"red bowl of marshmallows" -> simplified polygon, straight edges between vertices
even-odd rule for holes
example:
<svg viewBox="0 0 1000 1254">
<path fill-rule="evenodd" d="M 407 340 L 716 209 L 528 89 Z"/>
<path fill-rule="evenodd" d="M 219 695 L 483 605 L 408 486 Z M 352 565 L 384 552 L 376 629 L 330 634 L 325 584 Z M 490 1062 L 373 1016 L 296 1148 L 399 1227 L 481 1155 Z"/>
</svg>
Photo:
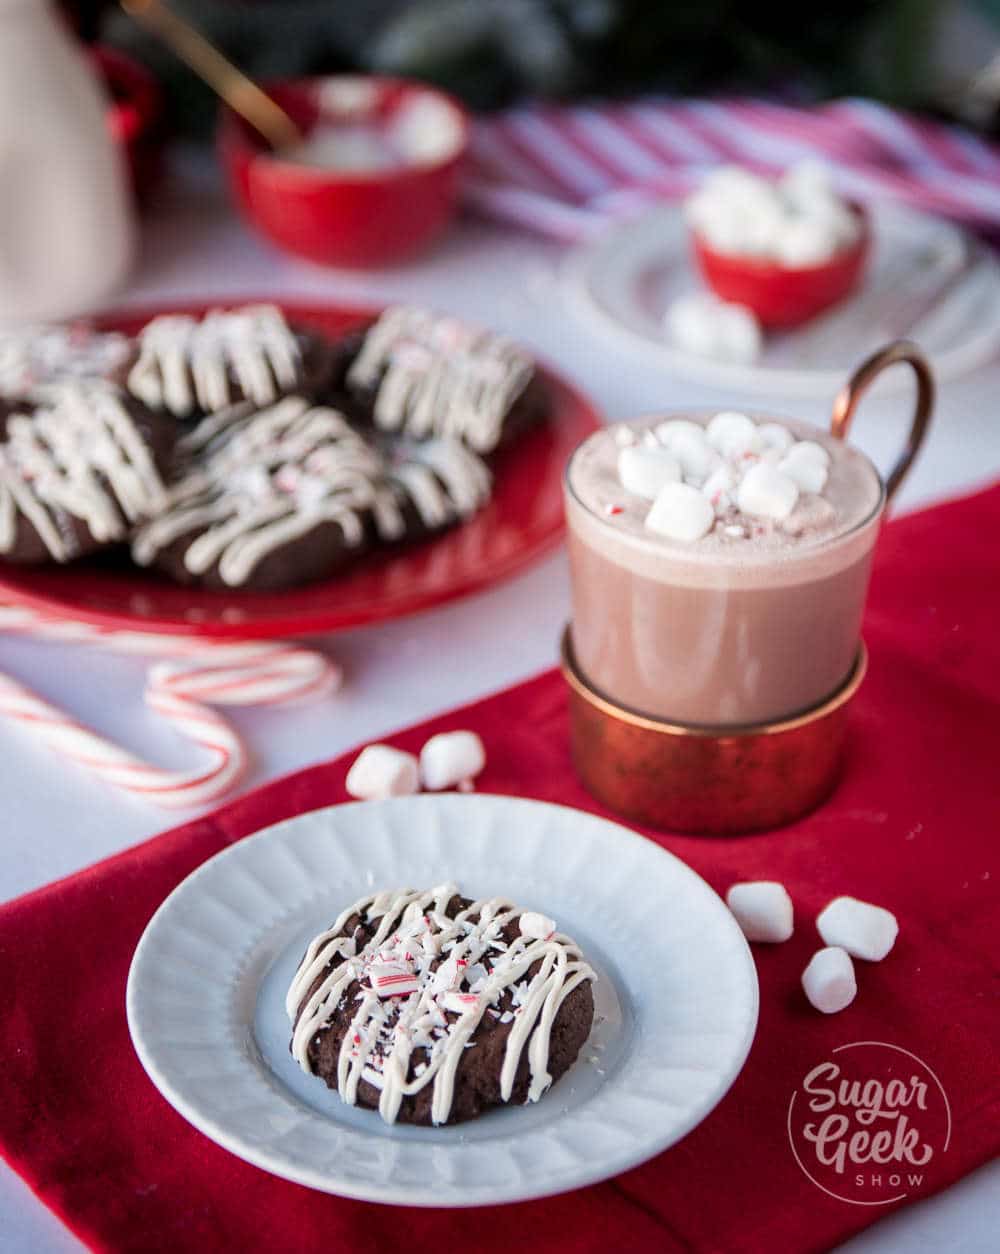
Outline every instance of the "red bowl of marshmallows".
<svg viewBox="0 0 1000 1254">
<path fill-rule="evenodd" d="M 838 197 L 822 167 L 804 162 L 776 180 L 767 180 L 739 167 L 725 167 L 711 175 L 685 205 L 694 255 L 705 282 L 721 300 L 750 308 L 765 329 L 796 327 L 844 298 L 861 282 L 871 245 L 870 219 L 862 206 Z"/>
<path fill-rule="evenodd" d="M 304 132 L 301 145 L 274 152 L 248 123 L 224 108 L 218 138 L 221 159 L 238 206 L 248 223 L 280 248 L 322 265 L 363 268 L 384 267 L 422 249 L 446 225 L 456 205 L 459 164 L 468 145 L 469 123 L 465 109 L 449 95 L 419 83 L 379 76 L 337 76 L 268 83 L 267 90 Z"/>
</svg>

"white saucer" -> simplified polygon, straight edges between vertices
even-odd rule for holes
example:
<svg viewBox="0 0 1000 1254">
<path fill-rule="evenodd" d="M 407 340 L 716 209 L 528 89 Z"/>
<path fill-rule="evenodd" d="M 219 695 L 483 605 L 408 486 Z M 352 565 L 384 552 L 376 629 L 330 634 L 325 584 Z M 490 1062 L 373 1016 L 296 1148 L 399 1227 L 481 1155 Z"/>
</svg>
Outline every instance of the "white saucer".
<svg viewBox="0 0 1000 1254">
<path fill-rule="evenodd" d="M 688 231 L 679 205 L 666 205 L 609 230 L 596 241 L 570 254 L 563 274 L 571 302 L 591 321 L 670 373 L 710 385 L 772 396 L 823 396 L 831 399 L 850 371 L 881 344 L 900 337 L 914 339 L 930 357 L 938 380 L 956 377 L 982 365 L 1000 350 L 1000 265 L 994 255 L 963 230 L 938 218 L 887 204 L 871 207 L 873 245 L 866 276 L 859 289 L 843 302 L 797 329 L 768 335 L 761 359 L 752 365 L 726 364 L 678 350 L 669 343 L 663 329 L 664 312 L 677 296 L 703 287 L 689 251 Z M 910 386 L 909 375 L 894 372 L 885 382 Z"/>
<path fill-rule="evenodd" d="M 684 863 L 624 827 L 567 808 L 495 796 L 445 794 L 330 807 L 278 824 L 221 852 L 183 882 L 157 911 L 137 947 L 128 982 L 127 1011 L 133 1042 L 145 1069 L 166 1099 L 203 1134 L 260 1168 L 320 1190 L 383 1203 L 456 1206 L 516 1201 L 586 1185 L 623 1171 L 673 1144 L 700 1122 L 724 1096 L 743 1065 L 756 1029 L 758 993 L 754 964 L 742 934 L 719 897 Z M 376 1113 L 348 1107 L 319 1080 L 303 1073 L 289 1056 L 284 993 L 309 939 L 354 900 L 382 887 L 429 886 L 452 879 L 467 896 L 507 895 L 524 907 L 543 910 L 580 943 L 600 978 L 594 992 L 598 1022 L 576 1065 L 535 1105 L 498 1110 L 466 1124 L 440 1128 L 384 1125 Z"/>
</svg>

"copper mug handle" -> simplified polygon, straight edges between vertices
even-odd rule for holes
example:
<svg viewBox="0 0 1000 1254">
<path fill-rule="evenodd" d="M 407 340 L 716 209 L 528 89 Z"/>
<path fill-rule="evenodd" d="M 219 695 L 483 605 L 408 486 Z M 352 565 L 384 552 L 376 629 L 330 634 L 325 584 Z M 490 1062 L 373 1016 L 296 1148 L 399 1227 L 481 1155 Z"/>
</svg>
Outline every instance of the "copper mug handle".
<svg viewBox="0 0 1000 1254">
<path fill-rule="evenodd" d="M 885 482 L 887 503 L 891 500 L 908 472 L 923 442 L 935 400 L 935 385 L 930 365 L 921 350 L 912 341 L 898 340 L 889 344 L 872 355 L 855 370 L 837 396 L 832 410 L 830 431 L 834 438 L 845 439 L 855 412 L 863 395 L 878 375 L 895 364 L 905 362 L 913 369 L 917 383 L 917 394 L 909 433 L 906 444 Z"/>
</svg>

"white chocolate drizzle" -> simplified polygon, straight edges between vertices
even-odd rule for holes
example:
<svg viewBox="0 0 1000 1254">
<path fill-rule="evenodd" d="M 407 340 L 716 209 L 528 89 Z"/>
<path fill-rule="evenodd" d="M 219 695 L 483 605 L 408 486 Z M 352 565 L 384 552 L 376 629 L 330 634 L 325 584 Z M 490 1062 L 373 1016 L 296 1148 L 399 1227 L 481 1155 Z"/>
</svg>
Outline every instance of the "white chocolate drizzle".
<svg viewBox="0 0 1000 1254">
<path fill-rule="evenodd" d="M 435 434 L 461 439 L 477 452 L 488 453 L 498 445 L 506 418 L 534 375 L 534 366 L 530 356 L 504 337 L 463 324 L 457 320 L 414 307 L 398 306 L 387 309 L 369 330 L 347 376 L 349 387 L 375 393 L 373 418 L 379 429 L 404 432 L 418 440 Z"/>
<path fill-rule="evenodd" d="M 0 448 L 0 552 L 8 552 L 15 546 L 19 514 L 35 529 L 54 560 L 64 563 L 76 555 L 78 546 L 69 517 L 82 521 L 98 544 L 123 540 L 131 525 L 156 515 L 167 503 L 166 491 L 150 448 L 122 401 L 121 393 L 111 384 L 96 381 L 52 385 L 50 403 L 28 414 L 12 414 L 6 422 L 6 441 Z"/>
<path fill-rule="evenodd" d="M 220 579 L 229 586 L 242 586 L 265 557 L 331 521 L 339 526 L 347 548 L 358 548 L 366 538 L 366 519 L 370 517 L 380 538 L 393 541 L 406 533 L 405 500 L 410 499 L 424 525 L 432 530 L 473 512 L 490 494 L 490 473 L 477 456 L 455 442 L 431 441 L 394 467 L 337 410 L 313 406 L 302 397 L 287 397 L 268 409 L 248 414 L 245 405 L 205 419 L 181 443 L 182 452 L 193 459 L 184 476 L 170 489 L 168 508 L 134 535 L 133 560 L 146 566 L 177 539 L 197 533 L 184 550 L 184 566 L 195 576 L 217 566 Z"/>
<path fill-rule="evenodd" d="M 31 325 L 0 331 L 0 396 L 45 399 L 47 386 L 55 383 L 101 378 L 123 365 L 130 352 L 130 341 L 125 335 L 115 332 L 101 332 L 81 322 L 67 325 Z"/>
<path fill-rule="evenodd" d="M 263 305 L 228 311 L 211 311 L 201 319 L 182 315 L 167 315 L 151 320 L 139 335 L 139 355 L 128 376 L 128 389 L 153 409 L 166 409 L 177 417 L 187 417 L 198 409 L 211 414 L 245 397 L 259 407 L 275 403 L 281 394 L 297 388 L 301 378 L 301 355 L 299 343 L 277 306 Z M 233 395 L 233 381 L 240 393 Z"/>
<path fill-rule="evenodd" d="M 331 927 L 312 940 L 287 993 L 286 1010 L 294 1025 L 291 1052 L 303 1071 L 312 1072 L 308 1049 L 314 1037 L 327 1025 L 353 983 L 361 982 L 355 1013 L 341 1045 L 337 1078 L 339 1096 L 354 1105 L 362 1079 L 380 1090 L 379 1113 L 387 1123 L 395 1122 L 403 1099 L 433 1085 L 431 1116 L 436 1125 L 449 1120 L 459 1062 L 485 1014 L 497 1017 L 496 1007 L 506 993 L 511 1007 L 500 1020 L 515 1021 L 507 1039 L 500 1078 L 501 1100 L 509 1102 L 522 1053 L 527 1049 L 530 1077 L 528 1100 L 537 1102 L 553 1080 L 547 1069 L 552 1025 L 562 1004 L 579 984 L 598 978 L 572 939 L 555 931 L 542 938 L 521 934 L 508 943 L 501 933 L 524 912 L 503 897 L 476 901 L 449 917 L 444 913 L 459 889 L 449 882 L 428 891 L 396 890 L 365 897 L 343 911 Z M 378 926 L 360 951 L 354 936 L 342 934 L 354 914 Z M 414 1049 L 426 1050 L 426 1061 L 410 1068 Z M 308 990 L 325 971 L 325 976 L 311 996 Z"/>
</svg>

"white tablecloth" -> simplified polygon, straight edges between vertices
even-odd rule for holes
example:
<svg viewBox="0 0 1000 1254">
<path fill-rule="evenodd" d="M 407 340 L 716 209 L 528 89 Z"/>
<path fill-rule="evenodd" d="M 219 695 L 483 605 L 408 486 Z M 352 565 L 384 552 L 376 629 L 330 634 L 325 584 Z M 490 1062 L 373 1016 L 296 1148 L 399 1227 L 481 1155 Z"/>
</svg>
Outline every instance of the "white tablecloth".
<svg viewBox="0 0 1000 1254">
<path fill-rule="evenodd" d="M 404 267 L 370 276 L 320 270 L 276 254 L 248 234 L 235 220 L 207 162 L 188 156 L 145 225 L 143 254 L 121 304 L 148 306 L 174 301 L 267 295 L 363 302 L 404 299 L 431 304 L 488 324 L 526 342 L 584 388 L 611 419 L 652 410 L 739 402 L 730 394 L 676 381 L 602 339 L 575 313 L 560 284 L 561 250 L 550 244 L 470 222 L 457 227 L 433 252 Z M 348 683 L 337 698 L 290 711 L 237 711 L 232 715 L 253 748 L 255 765 L 247 786 L 333 755 L 349 747 L 519 680 L 552 664 L 568 605 L 567 573 L 561 553 L 486 593 L 403 621 L 350 632 L 321 643 L 344 664 Z M 49 756 L 22 730 L 0 724 L 0 793 L 4 798 L 0 901 L 28 891 L 144 839 L 171 824 L 162 812 L 123 798 Z M 88 723 L 163 764 L 191 763 L 174 736 L 151 720 L 141 701 L 142 661 L 93 650 L 0 637 L 0 665 Z M 985 483 L 1000 472 L 1000 429 L 997 425 L 1000 364 L 944 387 L 928 443 L 897 504 L 905 509 Z M 844 1248 L 853 1251 L 992 1251 L 1000 1225 L 1000 1169 L 994 1163 L 942 1195 L 888 1219 Z M 12 1172 L 0 1163 L 0 1254 L 76 1250 L 80 1244 L 40 1205 Z M 902 395 L 880 400 L 877 391 L 861 410 L 853 437 L 883 468 L 890 463 L 905 431 L 908 400 Z M 798 403 L 796 415 L 821 423 L 827 419 L 823 403 Z M 441 640 L 448 640 L 448 668 L 434 666 Z M 774 401 L 775 412 L 789 412 L 788 404 Z"/>
</svg>

